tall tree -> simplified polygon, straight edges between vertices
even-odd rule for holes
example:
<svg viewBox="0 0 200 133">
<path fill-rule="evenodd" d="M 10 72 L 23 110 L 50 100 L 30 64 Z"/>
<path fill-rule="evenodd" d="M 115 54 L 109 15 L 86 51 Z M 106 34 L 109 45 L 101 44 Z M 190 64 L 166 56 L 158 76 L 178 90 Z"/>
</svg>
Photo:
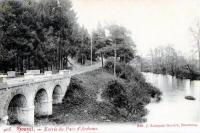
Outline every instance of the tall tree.
<svg viewBox="0 0 200 133">
<path fill-rule="evenodd" d="M 114 56 L 114 51 L 116 48 L 116 54 L 117 58 L 119 57 L 122 62 L 126 63 L 133 59 L 135 55 L 135 47 L 136 47 L 130 35 L 131 34 L 125 27 L 117 25 L 109 25 L 104 28 L 108 30 L 109 30 L 110 34 L 106 39 L 105 42 L 106 40 L 105 46 L 98 50 L 98 53 L 104 53 L 104 57 L 108 58 L 106 57 Z"/>
<path fill-rule="evenodd" d="M 7 1 L 5 0 L 0 2 L 0 20 L 1 44 L 4 50 L 6 50 L 10 53 L 8 62 L 15 62 L 14 67 L 18 70 L 29 69 L 43 69 L 50 66 L 55 68 L 61 61 L 62 69 L 64 62 L 64 58 L 66 61 L 68 56 L 74 56 L 76 51 L 74 48 L 76 45 L 76 40 L 78 25 L 76 21 L 76 17 L 75 13 L 72 9 L 71 1 L 67 0 L 60 0 L 61 3 L 59 7 L 56 0 L 52 0 L 32 1 L 28 0 L 24 1 L 15 0 L 11 0 Z M 13 69 L 13 66 L 9 66 L 9 67 Z M 59 46 L 61 51 L 58 51 Z M 58 55 L 59 57 L 59 63 L 58 60 Z"/>
<path fill-rule="evenodd" d="M 196 24 L 194 27 L 190 28 L 190 30 L 194 39 L 195 39 L 196 46 L 198 54 L 199 64 L 199 71 L 200 69 L 200 23 L 198 20 Z"/>
<path fill-rule="evenodd" d="M 1 44 L 3 45 L 4 49 L 8 50 L 12 55 L 9 62 L 15 62 L 15 68 L 22 71 L 24 66 L 23 61 L 24 63 L 24 59 L 31 55 L 31 51 L 33 48 L 34 42 L 37 40 L 33 40 L 32 28 L 34 20 L 35 19 L 31 16 L 33 15 L 33 10 L 24 6 L 22 2 L 18 1 L 14 1 L 10 0 L 11 1 L 3 1 L 1 4 L 1 8 L 2 10 L 0 12 L 2 20 L 0 21 L 1 29 L 3 36 L 1 40 Z"/>
</svg>

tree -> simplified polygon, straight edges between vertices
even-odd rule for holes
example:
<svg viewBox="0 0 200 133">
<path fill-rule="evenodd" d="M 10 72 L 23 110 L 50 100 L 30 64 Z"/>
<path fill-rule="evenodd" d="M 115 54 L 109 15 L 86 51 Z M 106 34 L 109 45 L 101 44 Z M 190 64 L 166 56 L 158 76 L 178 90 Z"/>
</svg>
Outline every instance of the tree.
<svg viewBox="0 0 200 133">
<path fill-rule="evenodd" d="M 56 0 L 43 0 L 38 2 L 34 1 L 27 0 L 25 1 L 11 0 L 7 1 L 5 0 L 0 3 L 0 20 L 1 44 L 3 49 L 9 53 L 7 62 L 15 62 L 14 65 L 8 65 L 8 68 L 11 69 L 21 71 L 28 69 L 37 69 L 44 70 L 45 66 L 48 70 L 49 66 L 52 68 L 58 68 L 60 62 L 63 69 L 65 59 L 67 61 L 68 56 L 74 56 L 76 51 L 75 49 L 76 45 L 76 40 L 78 25 L 76 21 L 76 15 L 72 9 L 71 1 L 67 0 L 61 0 L 61 7 L 59 7 Z M 61 51 L 57 51 L 60 46 Z M 65 66 L 67 68 L 67 62 Z"/>
<path fill-rule="evenodd" d="M 8 62 L 15 62 L 13 66 L 11 66 L 12 69 L 19 70 L 23 70 L 24 63 L 24 59 L 31 55 L 31 50 L 33 50 L 33 46 L 36 40 L 33 40 L 32 28 L 30 27 L 33 25 L 34 19 L 32 16 L 33 14 L 33 10 L 24 6 L 22 2 L 16 1 L 5 1 L 1 3 L 1 9 L 2 9 L 0 13 L 2 18 L 0 22 L 2 34 L 1 44 L 5 50 L 6 50 L 10 53 L 13 53 L 8 57 L 10 57 Z"/>
<path fill-rule="evenodd" d="M 88 61 L 90 58 L 90 43 L 89 34 L 87 30 L 87 29 L 84 28 L 84 27 L 80 27 L 82 28 L 79 28 L 79 32 L 76 37 L 77 45 L 76 50 L 77 48 L 77 52 L 76 56 L 78 63 L 82 63 L 80 64 L 84 65 L 87 59 Z"/>
<path fill-rule="evenodd" d="M 200 25 L 199 20 L 193 28 L 190 28 L 190 30 L 194 39 L 195 39 L 196 46 L 198 54 L 199 64 L 199 71 L 200 69 Z"/>
<path fill-rule="evenodd" d="M 177 53 L 175 49 L 169 46 L 168 45 L 165 49 L 165 55 L 164 59 L 165 57 L 165 62 L 166 70 L 168 70 L 168 73 L 172 73 L 170 74 L 175 75 L 175 73 L 177 65 Z"/>
<path fill-rule="evenodd" d="M 135 45 L 133 41 L 130 36 L 130 33 L 125 27 L 117 25 L 109 25 L 104 28 L 104 37 L 105 35 L 105 29 L 109 30 L 110 34 L 110 36 L 105 38 L 104 43 L 101 43 L 102 47 L 101 46 L 97 52 L 99 55 L 99 53 L 103 54 L 105 58 L 114 57 L 114 51 L 116 48 L 116 57 L 120 59 L 119 61 L 126 63 L 127 63 L 135 57 Z"/>
<path fill-rule="evenodd" d="M 57 54 L 58 58 L 56 59 L 58 60 L 57 64 L 60 64 L 60 69 L 63 68 L 63 59 L 66 59 L 67 61 L 68 56 L 71 56 L 71 54 L 75 54 L 69 51 L 73 50 L 74 53 L 74 46 L 75 44 L 76 46 L 74 39 L 75 41 L 75 36 L 77 36 L 77 34 L 74 34 L 78 26 L 76 21 L 76 15 L 74 11 L 72 10 L 72 6 L 71 1 L 67 0 L 59 0 L 60 4 L 55 0 L 46 0 L 44 1 L 40 1 L 38 8 L 40 9 L 40 11 L 39 15 L 41 20 L 43 20 L 44 26 L 46 28 L 47 28 L 49 32 L 49 28 L 53 29 L 51 31 L 51 36 L 57 41 L 54 41 L 54 44 L 56 44 Z M 38 12 L 38 10 L 35 11 Z M 49 38 L 48 35 L 47 38 Z"/>
<path fill-rule="evenodd" d="M 95 32 L 94 30 L 92 34 L 93 40 L 93 56 L 96 61 L 96 58 L 100 55 L 102 63 L 102 68 L 104 64 L 103 60 L 104 56 L 104 53 L 101 51 L 98 50 L 103 49 L 101 48 L 105 47 L 110 44 L 109 40 L 107 40 L 105 33 L 105 28 L 99 23 L 97 27 L 97 29 Z"/>
<path fill-rule="evenodd" d="M 195 66 L 194 60 L 188 59 L 185 58 L 181 53 L 182 52 L 177 52 L 174 48 L 168 45 L 169 46 L 163 47 L 158 47 L 153 50 L 150 51 L 150 59 L 147 58 L 143 59 L 143 62 L 145 62 L 146 66 L 143 70 L 149 72 L 150 69 L 152 72 L 160 74 L 169 74 L 176 77 L 181 78 L 197 79 L 200 74 L 198 72 Z M 152 68 L 154 69 L 151 69 Z"/>
</svg>

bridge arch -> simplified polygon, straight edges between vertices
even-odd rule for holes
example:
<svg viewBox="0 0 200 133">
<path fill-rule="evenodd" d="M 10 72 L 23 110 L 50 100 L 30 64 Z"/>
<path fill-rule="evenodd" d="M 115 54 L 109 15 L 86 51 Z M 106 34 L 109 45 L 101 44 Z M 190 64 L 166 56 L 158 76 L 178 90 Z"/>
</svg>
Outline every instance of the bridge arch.
<svg viewBox="0 0 200 133">
<path fill-rule="evenodd" d="M 53 104 L 57 104 L 62 102 L 62 89 L 60 85 L 56 85 L 53 90 L 52 96 Z"/>
<path fill-rule="evenodd" d="M 53 101 L 58 101 L 58 103 L 61 103 L 66 91 L 70 81 L 70 76 L 62 75 L 52 75 L 52 77 L 42 79 L 38 81 L 36 80 L 28 80 L 25 82 L 18 82 L 18 81 L 14 84 L 9 84 L 5 88 L 0 87 L 1 94 L 3 98 L 1 99 L 0 100 L 1 104 L 0 109 L 0 123 L 8 124 L 6 123 L 9 121 L 16 120 L 20 122 L 21 124 L 34 125 L 35 117 L 36 113 L 38 116 L 43 115 L 51 115 L 52 113 L 52 105 Z M 19 102 L 13 102 L 15 101 L 21 101 Z M 13 114 L 19 114 L 15 116 Z M 17 112 L 18 113 L 13 113 L 13 112 Z"/>
<path fill-rule="evenodd" d="M 34 113 L 36 117 L 42 116 L 49 115 L 49 111 L 52 111 L 50 110 L 49 110 L 49 106 L 50 108 L 53 106 L 48 104 L 53 104 L 49 102 L 48 94 L 46 90 L 42 88 L 43 89 L 40 89 L 36 92 L 34 100 L 34 104 L 35 108 Z"/>
<path fill-rule="evenodd" d="M 8 118 L 8 122 L 11 124 L 17 124 L 24 123 L 25 119 L 26 119 L 24 110 L 27 106 L 27 100 L 25 96 L 21 94 L 16 94 L 11 100 L 8 106 L 7 112 Z"/>
</svg>

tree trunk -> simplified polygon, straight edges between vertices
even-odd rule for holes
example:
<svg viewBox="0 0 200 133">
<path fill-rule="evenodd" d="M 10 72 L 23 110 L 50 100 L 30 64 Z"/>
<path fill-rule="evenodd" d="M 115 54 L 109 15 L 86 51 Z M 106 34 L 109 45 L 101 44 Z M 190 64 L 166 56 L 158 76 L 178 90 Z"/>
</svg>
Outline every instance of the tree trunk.
<svg viewBox="0 0 200 133">
<path fill-rule="evenodd" d="M 30 62 L 31 64 L 30 59 L 30 55 L 28 58 L 28 68 L 30 71 Z"/>
<path fill-rule="evenodd" d="M 101 55 L 102 67 L 102 69 L 104 64 L 103 61 L 103 53 L 101 53 Z"/>
<path fill-rule="evenodd" d="M 199 72 L 200 70 L 200 43 L 199 45 L 200 42 L 198 38 L 197 43 L 198 52 L 199 60 Z"/>
<path fill-rule="evenodd" d="M 200 51 L 198 51 L 199 57 L 199 72 L 200 70 Z"/>
<path fill-rule="evenodd" d="M 15 58 L 15 70 L 17 73 L 18 69 L 18 60 L 16 56 Z"/>
</svg>

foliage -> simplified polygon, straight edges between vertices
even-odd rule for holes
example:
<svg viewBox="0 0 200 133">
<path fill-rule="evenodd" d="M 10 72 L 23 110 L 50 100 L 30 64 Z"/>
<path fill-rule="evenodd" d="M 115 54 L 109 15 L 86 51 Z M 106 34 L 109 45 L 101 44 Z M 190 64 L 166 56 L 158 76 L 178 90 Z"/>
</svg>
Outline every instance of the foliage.
<svg viewBox="0 0 200 133">
<path fill-rule="evenodd" d="M 142 80 L 144 82 L 145 80 L 142 74 L 135 68 L 129 65 L 123 63 L 117 62 L 116 63 L 116 73 L 118 77 L 125 79 L 128 81 L 137 81 Z M 104 69 L 106 69 L 108 72 L 113 73 L 114 71 L 114 61 L 112 60 L 107 60 L 105 64 Z"/>
<path fill-rule="evenodd" d="M 125 79 L 129 81 L 133 81 L 140 82 L 144 83 L 145 81 L 145 80 L 141 72 L 140 72 L 135 68 L 129 65 L 126 65 L 124 69 L 124 70 L 120 76 L 120 77 Z"/>
<path fill-rule="evenodd" d="M 96 52 L 96 54 L 103 54 L 103 55 L 105 58 L 114 57 L 114 51 L 116 48 L 116 54 L 117 58 L 119 58 L 121 62 L 123 62 L 127 63 L 131 61 L 135 56 L 135 45 L 130 36 L 130 33 L 125 27 L 113 24 L 114 25 L 108 25 L 101 29 L 103 29 L 104 30 L 104 34 L 102 34 L 102 30 L 99 31 L 100 37 L 100 38 L 96 38 L 95 42 L 97 42 L 99 43 L 95 44 L 98 48 Z M 106 36 L 105 33 L 106 30 L 108 30 L 110 34 L 109 36 Z M 102 38 L 105 38 L 104 41 Z M 97 33 L 98 35 L 98 32 Z"/>
<path fill-rule="evenodd" d="M 126 90 L 125 90 L 123 85 L 119 83 L 115 80 L 111 81 L 110 81 L 107 86 L 106 90 L 104 92 L 104 96 L 108 98 L 109 101 L 113 104 L 114 104 L 114 106 L 121 108 L 126 106 L 127 104 L 128 99 L 127 98 L 126 94 Z"/>
<path fill-rule="evenodd" d="M 114 61 L 113 60 L 110 60 L 106 61 L 106 62 L 104 66 L 104 70 L 105 69 L 111 73 L 115 72 L 114 71 Z M 122 64 L 118 62 L 116 62 L 116 75 L 118 76 L 122 74 L 123 68 Z"/>
<path fill-rule="evenodd" d="M 193 63 L 189 60 L 188 60 L 178 52 L 172 47 L 170 46 L 166 46 L 168 47 L 159 47 L 155 49 L 150 51 L 150 59 L 143 59 L 142 62 L 144 62 L 149 65 L 144 66 L 146 67 L 142 66 L 143 71 L 150 71 L 156 73 L 165 74 L 169 74 L 176 77 L 181 78 L 198 79 L 200 75 L 199 75 L 197 67 L 195 63 Z"/>
<path fill-rule="evenodd" d="M 108 84 L 105 90 L 102 95 L 111 103 L 112 103 L 119 112 L 120 115 L 124 117 L 127 121 L 134 121 L 143 116 L 146 115 L 147 111 L 144 107 L 144 106 L 150 102 L 151 98 L 155 98 L 158 102 L 161 98 L 160 97 L 161 93 L 158 89 L 147 83 L 141 79 L 137 81 L 136 82 L 133 78 L 131 81 L 122 83 L 115 80 L 108 82 Z"/>
<path fill-rule="evenodd" d="M 77 37 L 77 41 L 78 39 L 79 41 L 77 44 L 77 53 L 76 55 L 77 61 L 83 65 L 85 64 L 86 60 L 89 60 L 90 58 L 90 39 L 88 31 L 82 27 L 80 30 L 80 32 Z"/>
<path fill-rule="evenodd" d="M 151 85 L 152 84 L 146 83 L 146 82 L 144 77 L 141 72 L 140 72 L 135 68 L 129 65 L 125 64 L 117 63 L 116 68 L 119 68 L 115 70 L 117 70 L 117 75 L 118 77 L 124 79 L 127 83 L 128 81 L 129 85 L 125 87 L 127 88 L 131 86 L 132 86 L 132 88 L 144 88 L 141 90 L 145 90 L 146 91 L 142 93 L 147 93 L 153 97 L 157 98 L 159 101 L 161 93 L 157 88 L 156 88 Z M 108 72 L 113 73 L 113 61 L 107 61 L 105 65 L 104 70 L 105 68 Z M 134 85 L 136 87 L 133 87 Z"/>
<path fill-rule="evenodd" d="M 117 69 L 117 78 L 112 78 L 105 83 L 105 81 L 102 83 L 106 85 L 104 90 L 102 94 L 103 99 L 107 100 L 108 103 L 113 105 L 115 110 L 116 110 L 118 115 L 114 114 L 112 114 L 116 116 L 114 117 L 124 118 L 124 121 L 140 121 L 142 116 L 146 115 L 147 111 L 144 107 L 144 106 L 150 102 L 151 98 L 155 98 L 159 102 L 161 98 L 160 95 L 162 94 L 161 91 L 154 87 L 150 84 L 146 82 L 142 74 L 135 68 L 129 65 L 120 63 L 118 62 L 116 67 Z M 113 73 L 113 61 L 107 61 L 104 67 L 105 70 L 110 73 Z M 99 74 L 94 74 L 91 80 L 95 77 L 97 76 L 94 76 Z M 98 79 L 95 81 L 99 83 L 99 80 Z M 123 81 L 119 80 L 117 79 L 123 79 Z M 99 86 L 97 86 L 97 88 L 102 88 Z M 93 84 L 95 83 L 90 83 Z"/>
<path fill-rule="evenodd" d="M 74 104 L 72 105 L 79 105 L 83 103 L 88 98 L 85 91 L 86 91 L 84 87 L 82 86 L 81 85 L 81 81 L 75 78 L 72 78 L 69 85 L 67 92 L 65 95 L 64 101 L 68 101 L 69 102 L 68 100 L 70 99 L 70 102 Z"/>
<path fill-rule="evenodd" d="M 39 2 L 31 1 L 25 1 L 11 0 L 7 1 L 5 0 L 0 2 L 0 36 L 1 40 L 0 42 L 3 49 L 9 53 L 9 58 L 4 58 L 6 63 L 10 65 L 7 66 L 9 69 L 21 71 L 25 69 L 43 69 L 50 66 L 54 68 L 59 66 L 58 65 L 60 61 L 63 65 L 65 60 L 69 56 L 74 56 L 77 41 L 76 37 L 78 33 L 78 25 L 76 21 L 76 16 L 72 8 L 71 2 L 67 0 L 60 0 L 62 6 L 59 6 L 56 0 L 43 0 Z M 61 47 L 62 49 L 58 48 Z"/>
<path fill-rule="evenodd" d="M 60 69 L 67 68 L 68 56 L 75 57 L 80 64 L 85 64 L 86 60 L 90 60 L 91 56 L 91 38 L 86 28 L 78 26 L 76 15 L 72 8 L 72 3 L 68 0 L 59 0 L 60 4 L 55 0 L 45 0 L 33 1 L 27 0 L 23 1 L 15 0 L 4 0 L 0 2 L 0 39 L 1 49 L 0 58 L 1 56 L 0 64 L 7 64 L 6 68 L 1 67 L 0 71 L 14 70 L 19 71 L 24 71 L 28 69 L 39 69 L 43 71 L 45 69 Z M 133 59 L 135 55 L 135 45 L 130 36 L 130 32 L 125 27 L 117 25 L 109 25 L 104 27 L 99 25 L 96 30 L 92 32 L 93 54 L 93 62 L 98 59 L 99 53 L 103 59 L 103 57 L 107 58 L 115 56 L 113 50 L 114 50 L 113 43 L 117 43 L 117 58 L 126 63 Z M 105 29 L 109 30 L 111 34 L 110 36 L 106 36 Z"/>
<path fill-rule="evenodd" d="M 190 30 L 195 41 L 196 48 L 195 49 L 195 50 L 198 54 L 198 69 L 200 72 L 200 23 L 198 20 L 194 26 L 190 28 Z"/>
<path fill-rule="evenodd" d="M 70 108 L 77 108 L 80 110 L 84 110 L 84 115 L 76 112 L 76 118 L 73 119 L 80 121 L 84 117 L 84 121 L 90 122 L 94 121 L 99 122 L 112 121 L 117 122 L 124 121 L 122 122 L 137 121 L 144 121 L 143 116 L 146 115 L 147 111 L 144 106 L 150 102 L 150 98 L 160 96 L 158 92 L 157 88 L 153 88 L 150 84 L 146 84 L 142 87 L 142 79 L 137 82 L 133 80 L 131 81 L 127 81 L 123 79 L 114 76 L 103 69 L 93 71 L 89 72 L 72 77 L 68 90 L 64 98 L 64 105 L 63 110 L 67 110 Z M 97 95 L 102 91 L 101 95 L 102 101 L 97 101 Z M 155 96 L 152 94 L 155 93 Z M 70 104 L 70 106 L 67 105 Z"/>
</svg>

